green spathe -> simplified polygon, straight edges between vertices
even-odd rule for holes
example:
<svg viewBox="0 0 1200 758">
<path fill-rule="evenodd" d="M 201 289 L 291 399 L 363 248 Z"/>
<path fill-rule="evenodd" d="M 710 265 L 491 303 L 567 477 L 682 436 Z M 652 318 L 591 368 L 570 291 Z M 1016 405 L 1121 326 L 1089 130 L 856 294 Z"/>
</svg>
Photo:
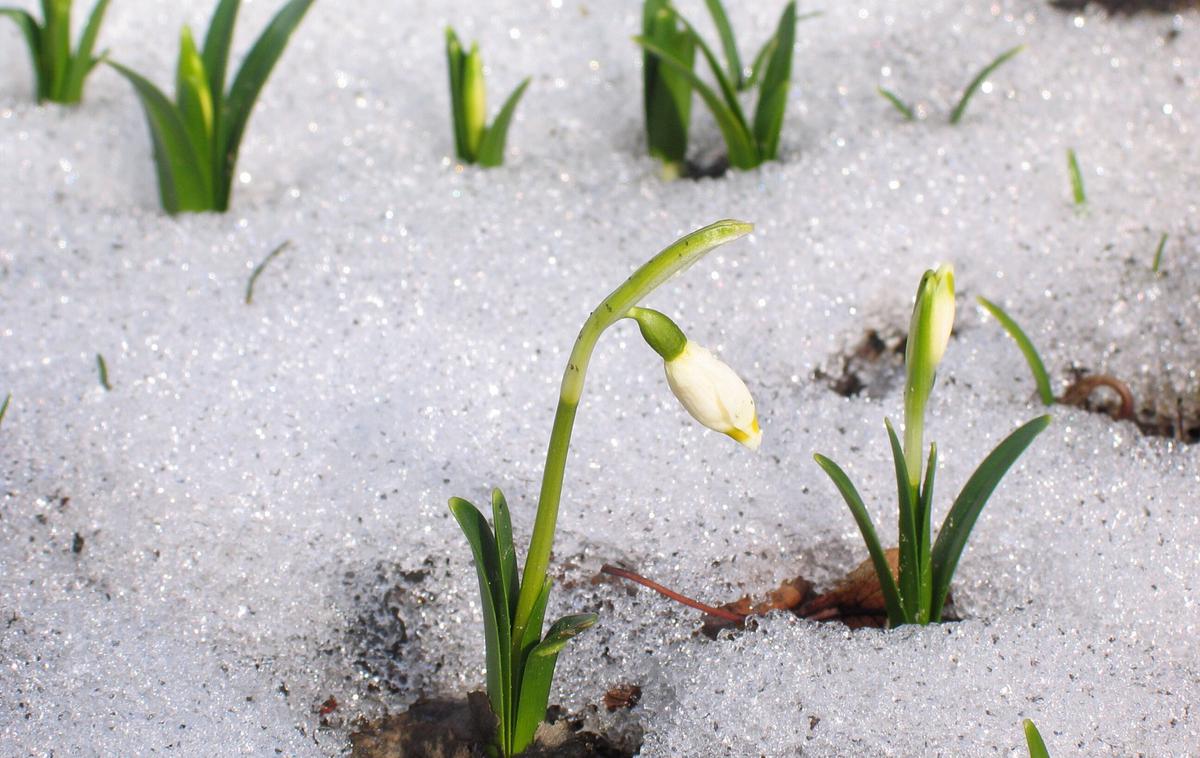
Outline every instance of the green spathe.
<svg viewBox="0 0 1200 758">
<path fill-rule="evenodd" d="M 937 369 L 945 352 L 952 331 L 955 312 L 955 299 L 953 266 L 941 265 L 936 271 L 926 271 L 919 285 L 910 324 L 905 356 L 906 372 L 905 399 L 905 437 L 904 452 L 908 462 L 909 484 L 915 489 L 921 477 L 922 444 L 925 409 L 934 384 Z"/>
</svg>

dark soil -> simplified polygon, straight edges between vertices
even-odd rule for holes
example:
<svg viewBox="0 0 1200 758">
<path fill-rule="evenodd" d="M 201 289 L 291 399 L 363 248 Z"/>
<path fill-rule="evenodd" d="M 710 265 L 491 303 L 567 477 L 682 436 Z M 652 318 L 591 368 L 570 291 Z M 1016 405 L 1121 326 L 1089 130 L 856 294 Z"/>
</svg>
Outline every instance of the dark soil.
<svg viewBox="0 0 1200 758">
<path fill-rule="evenodd" d="M 846 354 L 834 359 L 831 365 L 814 372 L 814 379 L 822 382 L 839 395 L 846 397 L 862 395 L 872 398 L 882 397 L 899 381 L 903 381 L 906 338 L 899 330 L 883 332 L 872 329 L 867 331 L 859 342 Z"/>
<path fill-rule="evenodd" d="M 1051 5 L 1061 10 L 1072 11 L 1078 11 L 1090 5 L 1098 6 L 1115 15 L 1131 15 L 1142 12 L 1149 13 L 1171 14 L 1188 9 L 1200 8 L 1200 0 L 1051 0 Z"/>
</svg>

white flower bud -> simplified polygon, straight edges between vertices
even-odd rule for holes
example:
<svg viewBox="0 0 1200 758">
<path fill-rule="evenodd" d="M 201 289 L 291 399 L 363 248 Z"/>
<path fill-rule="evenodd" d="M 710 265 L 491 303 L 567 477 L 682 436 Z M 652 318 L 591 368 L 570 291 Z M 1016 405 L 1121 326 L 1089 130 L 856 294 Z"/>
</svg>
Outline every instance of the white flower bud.
<svg viewBox="0 0 1200 758">
<path fill-rule="evenodd" d="M 688 340 L 681 354 L 664 364 L 669 387 L 690 415 L 704 426 L 727 435 L 752 450 L 758 450 L 762 436 L 753 399 L 745 384 L 732 369 L 703 347 Z"/>
</svg>

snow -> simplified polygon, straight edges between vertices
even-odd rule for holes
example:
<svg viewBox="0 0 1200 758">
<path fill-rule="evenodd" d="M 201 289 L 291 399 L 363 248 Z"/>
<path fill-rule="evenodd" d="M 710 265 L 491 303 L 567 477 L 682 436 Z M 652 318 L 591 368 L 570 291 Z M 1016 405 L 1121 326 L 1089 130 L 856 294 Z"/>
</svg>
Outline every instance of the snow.
<svg viewBox="0 0 1200 758">
<path fill-rule="evenodd" d="M 813 377 L 872 330 L 902 331 L 921 270 L 945 260 L 956 264 L 960 318 L 933 397 L 928 433 L 941 452 L 936 522 L 974 466 L 1014 426 L 1042 412 L 1019 352 L 972 304 L 979 293 L 1003 304 L 1038 344 L 1061 393 L 1076 365 L 1125 377 L 1137 395 L 1198 396 L 1200 15 L 1121 17 L 1055 11 L 1040 1 L 827 4 L 800 28 L 781 162 L 716 180 L 663 182 L 642 148 L 637 5 L 569 0 L 443 3 L 316 3 L 268 85 L 247 131 L 231 213 L 170 218 L 159 212 L 144 120 L 129 86 L 103 67 L 91 78 L 82 109 L 33 106 L 26 55 L 14 27 L 0 28 L 0 390 L 14 396 L 0 432 L 0 740 L 15 755 L 344 755 L 355 720 L 400 709 L 423 695 L 459 696 L 484 681 L 479 610 L 469 552 L 444 503 L 452 494 L 483 502 L 491 485 L 509 495 L 519 540 L 527 539 L 561 368 L 586 313 L 639 263 L 686 231 L 727 216 L 756 222 L 754 235 L 720 250 L 649 299 L 747 378 L 766 434 L 757 456 L 692 423 L 666 388 L 660 361 L 625 324 L 600 342 L 577 423 L 552 571 L 559 577 L 550 612 L 599 610 L 602 621 L 563 653 L 553 698 L 595 728 L 645 736 L 642 755 L 1023 755 L 1020 719 L 1034 718 L 1054 755 L 1188 755 L 1200 744 L 1197 582 L 1200 578 L 1199 450 L 1066 406 L 1002 484 L 977 525 L 952 589 L 965 622 L 929 628 L 854 632 L 778 614 L 716 643 L 697 635 L 698 615 L 648 592 L 591 580 L 603 562 L 619 562 L 710 603 L 764 591 L 799 573 L 827 585 L 866 556 L 848 511 L 810 457 L 820 451 L 842 464 L 864 493 L 882 535 L 893 535 L 894 503 L 882 417 L 901 417 L 899 380 L 873 396 L 841 397 Z M 493 108 L 526 73 L 535 76 L 512 129 L 506 167 L 485 172 L 453 163 L 442 45 L 445 24 L 482 43 Z M 178 24 L 206 25 L 212 2 L 127 0 L 110 8 L 101 46 L 164 85 L 173 71 Z M 1028 48 L 990 78 L 957 128 L 944 123 L 963 86 L 991 57 L 1018 43 Z M 732 9 L 744 55 L 772 30 L 782 2 Z M 277 5 L 257 0 L 243 9 L 235 51 L 244 51 Z M 599 704 L 606 689 L 627 681 L 644 687 L 638 707 L 609 715 Z M 1064 151 L 1077 150 L 1090 202 L 1083 213 L 1072 208 Z M 881 83 L 919 106 L 921 120 L 905 124 L 873 90 Z M 259 277 L 253 306 L 242 303 L 251 269 L 282 240 L 293 242 Z M 717 149 L 720 136 L 697 101 L 693 149 Z M 1170 233 L 1161 278 L 1148 271 L 1160 233 Z M 113 391 L 98 386 L 95 354 L 105 356 Z M 703 3 L 687 0 L 685 14 L 704 20 Z"/>
</svg>

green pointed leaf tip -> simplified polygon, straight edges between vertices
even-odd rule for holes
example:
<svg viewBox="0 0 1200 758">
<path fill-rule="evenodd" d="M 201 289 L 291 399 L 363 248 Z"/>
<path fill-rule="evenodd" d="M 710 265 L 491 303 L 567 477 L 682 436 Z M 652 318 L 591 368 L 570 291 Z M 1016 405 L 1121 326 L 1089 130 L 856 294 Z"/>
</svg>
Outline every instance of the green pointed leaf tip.
<svg viewBox="0 0 1200 758">
<path fill-rule="evenodd" d="M 767 70 L 761 81 L 759 98 L 754 118 L 753 131 L 761 160 L 774 160 L 777 156 L 779 142 L 785 115 L 793 62 L 793 54 L 795 42 L 796 6 L 794 1 L 787 4 L 778 24 L 774 37 L 776 44 L 769 60 Z"/>
<path fill-rule="evenodd" d="M 1033 721 L 1026 718 L 1023 722 L 1023 727 L 1028 751 L 1030 758 L 1049 758 L 1049 753 L 1044 741 L 1039 731 Z"/>
<path fill-rule="evenodd" d="M 949 120 L 950 124 L 955 125 L 959 123 L 972 97 L 989 75 L 1013 57 L 1024 50 L 1024 45 L 1019 45 L 1004 52 L 986 66 L 973 78 L 964 91 L 958 103 L 951 113 Z"/>
<path fill-rule="evenodd" d="M 877 93 L 886 100 L 903 116 L 906 121 L 914 121 L 916 117 L 914 110 L 908 105 L 897 95 L 893 92 L 881 86 L 877 87 Z"/>
<path fill-rule="evenodd" d="M 1066 154 L 1068 170 L 1072 192 L 1073 201 L 1076 206 L 1081 206 L 1086 204 L 1086 194 L 1082 176 L 1075 151 L 1069 147 Z"/>
<path fill-rule="evenodd" d="M 1033 375 L 1039 396 L 1044 405 L 1049 406 L 1055 404 L 1055 399 L 1048 374 L 1044 364 L 1032 342 L 1024 331 L 1001 307 L 981 296 L 977 296 L 977 301 L 1001 326 L 1014 341 L 1025 358 L 1030 370 Z"/>
<path fill-rule="evenodd" d="M 0 16 L 7 17 L 15 23 L 25 40 L 30 58 L 34 81 L 34 90 L 35 98 L 39 103 L 46 98 L 46 91 L 48 83 L 44 74 L 41 51 L 41 29 L 32 15 L 26 11 L 15 8 L 0 8 Z"/>
<path fill-rule="evenodd" d="M 505 102 L 491 126 L 486 129 L 479 150 L 478 160 L 480 165 L 484 167 L 496 167 L 502 165 L 509 126 L 514 116 L 517 106 L 530 83 L 531 79 L 527 78 L 522 81 Z"/>
</svg>

